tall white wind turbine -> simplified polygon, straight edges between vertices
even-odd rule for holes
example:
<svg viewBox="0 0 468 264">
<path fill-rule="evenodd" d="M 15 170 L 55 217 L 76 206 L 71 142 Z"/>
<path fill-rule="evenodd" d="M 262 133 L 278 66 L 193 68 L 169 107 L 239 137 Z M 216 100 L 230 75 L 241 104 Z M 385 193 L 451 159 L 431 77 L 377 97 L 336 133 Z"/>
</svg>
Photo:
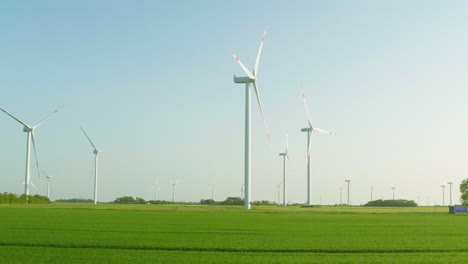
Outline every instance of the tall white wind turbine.
<svg viewBox="0 0 468 264">
<path fill-rule="evenodd" d="M 311 190 L 310 169 L 310 161 L 311 143 L 313 132 L 317 132 L 324 133 L 332 135 L 336 135 L 335 133 L 326 131 L 319 128 L 313 126 L 312 123 L 309 110 L 307 104 L 303 87 L 302 88 L 302 97 L 304 104 L 307 117 L 307 120 L 309 127 L 300 129 L 303 132 L 307 132 L 307 206 L 311 206 L 311 193 L 310 188 Z"/>
<path fill-rule="evenodd" d="M 286 156 L 289 160 L 288 151 L 288 134 L 286 134 L 286 151 L 283 153 L 279 153 L 279 155 L 283 157 L 283 206 L 286 206 Z"/>
<path fill-rule="evenodd" d="M 5 110 L 1 108 L 0 109 L 2 111 L 11 117 L 24 126 L 23 131 L 27 133 L 27 143 L 26 156 L 25 183 L 25 189 L 24 193 L 27 197 L 29 194 L 29 187 L 31 183 L 30 178 L 30 159 L 31 145 L 31 141 L 32 141 L 34 153 L 35 153 L 36 161 L 36 165 L 39 172 L 39 167 L 37 159 L 37 155 L 34 136 L 34 130 L 42 124 L 54 114 L 61 110 L 64 107 L 62 106 L 50 114 L 34 126 L 31 126 L 20 120 L 9 113 Z"/>
<path fill-rule="evenodd" d="M 81 126 L 81 129 L 87 138 L 94 149 L 93 152 L 95 155 L 94 174 L 95 178 L 94 185 L 94 204 L 97 204 L 98 186 L 98 154 L 103 151 L 96 148 L 96 147 L 91 140 L 83 128 Z"/>
<path fill-rule="evenodd" d="M 47 185 L 47 198 L 51 199 L 50 198 L 51 182 L 51 180 L 52 176 L 49 176 L 43 169 L 42 171 L 46 176 L 47 182 L 48 180 Z"/>
<path fill-rule="evenodd" d="M 267 125 L 265 120 L 260 98 L 259 91 L 257 85 L 258 66 L 263 46 L 266 30 L 263 33 L 260 46 L 258 52 L 253 71 L 253 74 L 247 69 L 237 56 L 233 52 L 232 54 L 241 67 L 244 72 L 247 76 L 245 77 L 236 77 L 234 74 L 234 83 L 244 83 L 246 88 L 245 103 L 245 163 L 244 172 L 245 176 L 244 203 L 244 209 L 250 209 L 251 189 L 250 182 L 251 184 L 251 132 L 250 123 L 251 115 L 250 84 L 253 84 L 256 96 L 260 111 L 267 135 L 268 141 L 271 143 L 270 137 Z"/>
</svg>

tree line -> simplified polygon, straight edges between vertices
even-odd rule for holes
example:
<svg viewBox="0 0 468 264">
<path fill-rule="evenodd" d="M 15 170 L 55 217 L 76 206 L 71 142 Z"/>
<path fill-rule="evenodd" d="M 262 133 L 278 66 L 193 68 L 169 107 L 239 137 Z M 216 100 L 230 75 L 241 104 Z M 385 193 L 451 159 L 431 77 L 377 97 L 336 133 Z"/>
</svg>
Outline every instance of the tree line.
<svg viewBox="0 0 468 264">
<path fill-rule="evenodd" d="M 52 202 L 47 197 L 36 194 L 37 195 L 28 195 L 26 196 L 25 194 L 19 195 L 11 193 L 3 192 L 5 193 L 0 193 L 0 204 L 27 204 L 25 203 L 33 204 L 49 204 Z"/>
</svg>

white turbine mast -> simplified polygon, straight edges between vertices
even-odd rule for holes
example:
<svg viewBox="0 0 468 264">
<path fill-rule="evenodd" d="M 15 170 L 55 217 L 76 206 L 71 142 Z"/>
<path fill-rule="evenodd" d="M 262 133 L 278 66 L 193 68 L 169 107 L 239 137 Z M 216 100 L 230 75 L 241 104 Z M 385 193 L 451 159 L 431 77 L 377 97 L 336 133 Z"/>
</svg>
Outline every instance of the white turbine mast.
<svg viewBox="0 0 468 264">
<path fill-rule="evenodd" d="M 159 185 L 159 181 L 156 181 L 156 184 L 151 187 L 155 190 L 155 203 L 157 200 L 158 195 L 157 195 L 160 190 Z"/>
<path fill-rule="evenodd" d="M 98 156 L 102 151 L 96 148 L 96 147 L 87 134 L 83 128 L 81 126 L 81 129 L 87 138 L 94 149 L 93 152 L 95 156 L 94 177 L 94 204 L 97 204 L 98 188 Z"/>
<path fill-rule="evenodd" d="M 39 165 L 38 162 L 36 149 L 34 135 L 34 130 L 42 124 L 54 114 L 61 110 L 64 107 L 62 106 L 54 111 L 43 119 L 40 122 L 33 126 L 31 126 L 20 120 L 3 109 L 1 107 L 0 110 L 2 111 L 24 126 L 23 131 L 27 133 L 27 141 L 26 158 L 25 181 L 24 180 L 25 188 L 24 193 L 27 199 L 30 190 L 28 185 L 32 185 L 30 178 L 30 163 L 31 141 L 32 143 L 36 161 L 36 165 L 39 175 L 40 175 Z"/>
<path fill-rule="evenodd" d="M 280 181 L 280 182 L 277 186 L 277 190 L 278 194 L 276 195 L 278 195 L 277 200 L 278 198 L 278 205 L 280 205 L 280 200 L 281 186 L 283 182 L 284 181 Z"/>
<path fill-rule="evenodd" d="M 51 199 L 50 198 L 51 182 L 51 180 L 52 176 L 49 176 L 44 170 L 40 170 L 46 175 L 47 183 L 47 198 Z"/>
<path fill-rule="evenodd" d="M 288 148 L 288 135 L 286 132 L 286 149 L 284 153 L 278 153 L 280 154 L 278 155 L 283 157 L 283 206 L 286 206 L 286 157 L 287 157 L 289 161 Z"/>
<path fill-rule="evenodd" d="M 244 83 L 246 88 L 245 103 L 245 155 L 244 180 L 245 184 L 244 195 L 245 196 L 244 203 L 244 209 L 250 209 L 251 189 L 251 130 L 250 126 L 251 122 L 251 112 L 250 107 L 251 103 L 250 96 L 250 84 L 253 84 L 262 119 L 264 124 L 268 140 L 271 145 L 271 141 L 267 125 L 265 120 L 260 98 L 259 91 L 257 85 L 257 79 L 259 62 L 262 50 L 266 32 L 266 28 L 262 36 L 262 37 L 256 60 L 254 66 L 253 73 L 250 72 L 244 65 L 237 56 L 233 52 L 232 54 L 241 67 L 244 72 L 247 76 L 245 77 L 236 77 L 234 74 L 234 83 Z"/>
<path fill-rule="evenodd" d="M 172 190 L 173 189 L 172 201 L 174 204 L 175 200 L 175 197 L 176 185 L 180 182 L 182 181 L 179 179 L 178 179 L 174 181 L 170 180 L 169 181 L 172 185 L 173 186 Z"/>
<path fill-rule="evenodd" d="M 335 133 L 326 131 L 319 128 L 313 126 L 312 123 L 309 110 L 307 104 L 303 87 L 301 87 L 302 91 L 302 98 L 304 103 L 307 119 L 307 120 L 309 127 L 300 129 L 303 132 L 307 132 L 307 206 L 311 206 L 311 190 L 310 169 L 310 162 L 311 142 L 313 132 L 317 132 L 324 133 L 332 135 L 336 135 Z"/>
<path fill-rule="evenodd" d="M 214 196 L 215 182 L 211 183 L 213 184 L 210 184 L 209 188 L 211 189 L 211 200 L 214 200 Z"/>
</svg>

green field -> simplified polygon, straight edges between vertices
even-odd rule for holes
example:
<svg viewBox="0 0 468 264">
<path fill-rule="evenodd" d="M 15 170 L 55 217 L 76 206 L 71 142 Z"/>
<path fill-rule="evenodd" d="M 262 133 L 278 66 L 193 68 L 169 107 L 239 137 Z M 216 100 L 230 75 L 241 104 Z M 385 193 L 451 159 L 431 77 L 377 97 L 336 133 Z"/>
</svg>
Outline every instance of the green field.
<svg viewBox="0 0 468 264">
<path fill-rule="evenodd" d="M 448 215 L 445 207 L 398 208 L 332 207 L 309 208 L 289 207 L 255 207 L 249 212 L 235 206 L 187 206 L 128 205 L 52 204 L 48 205 L 0 205 L 0 263 L 464 263 L 468 256 L 468 215 Z"/>
</svg>

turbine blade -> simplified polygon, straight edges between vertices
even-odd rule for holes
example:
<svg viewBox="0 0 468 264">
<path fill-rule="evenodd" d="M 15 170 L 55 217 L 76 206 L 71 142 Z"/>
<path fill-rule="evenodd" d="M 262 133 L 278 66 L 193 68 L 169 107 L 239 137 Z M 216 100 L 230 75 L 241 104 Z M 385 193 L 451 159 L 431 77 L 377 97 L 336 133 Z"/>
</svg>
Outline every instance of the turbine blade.
<svg viewBox="0 0 468 264">
<path fill-rule="evenodd" d="M 304 89 L 302 85 L 301 87 L 302 93 L 302 97 L 304 104 L 307 117 L 307 120 L 310 127 L 312 128 L 312 125 L 311 118 L 307 103 L 305 97 Z"/>
<path fill-rule="evenodd" d="M 65 106 L 61 106 L 61 107 L 54 111 L 46 117 L 33 127 L 34 128 L 38 127 L 39 126 L 43 123 L 53 115 L 62 109 Z"/>
<path fill-rule="evenodd" d="M 31 180 L 30 183 L 37 191 L 38 189 L 32 182 Z"/>
<path fill-rule="evenodd" d="M 337 135 L 333 132 L 331 132 L 323 130 L 319 128 L 313 128 L 313 131 L 324 133 L 332 135 Z"/>
<path fill-rule="evenodd" d="M 39 178 L 40 176 L 40 172 L 38 159 L 37 154 L 35 141 L 34 134 L 31 130 L 31 135 L 33 148 L 36 164 L 38 175 Z"/>
<path fill-rule="evenodd" d="M 266 132 L 268 141 L 271 147 L 271 140 L 268 128 L 266 121 L 264 117 L 264 115 L 262 107 L 260 98 L 258 89 L 255 81 L 253 84 L 255 91 L 257 100 L 260 110 L 262 118 Z"/>
<path fill-rule="evenodd" d="M 247 75 L 249 78 L 254 80 L 255 78 L 250 72 L 244 65 L 237 56 L 233 53 L 232 54 L 236 60 L 240 65 L 243 70 Z"/>
<path fill-rule="evenodd" d="M 27 127 L 31 129 L 33 127 L 31 127 L 22 121 L 18 119 L 9 113 L 5 110 L 1 108 L 0 109 L 2 111 L 14 119 L 18 122 L 25 126 L 26 127 Z"/>
<path fill-rule="evenodd" d="M 47 177 L 52 178 L 52 177 L 47 174 L 44 170 L 41 170 Z"/>
<path fill-rule="evenodd" d="M 82 127 L 80 127 L 83 132 L 93 147 L 97 152 L 98 150 L 93 143 L 85 131 Z"/>
<path fill-rule="evenodd" d="M 253 75 L 255 76 L 255 79 L 258 75 L 258 67 L 260 59 L 263 46 L 264 40 L 267 29 L 266 27 L 263 33 L 259 49 L 256 60 L 254 67 Z"/>
</svg>

